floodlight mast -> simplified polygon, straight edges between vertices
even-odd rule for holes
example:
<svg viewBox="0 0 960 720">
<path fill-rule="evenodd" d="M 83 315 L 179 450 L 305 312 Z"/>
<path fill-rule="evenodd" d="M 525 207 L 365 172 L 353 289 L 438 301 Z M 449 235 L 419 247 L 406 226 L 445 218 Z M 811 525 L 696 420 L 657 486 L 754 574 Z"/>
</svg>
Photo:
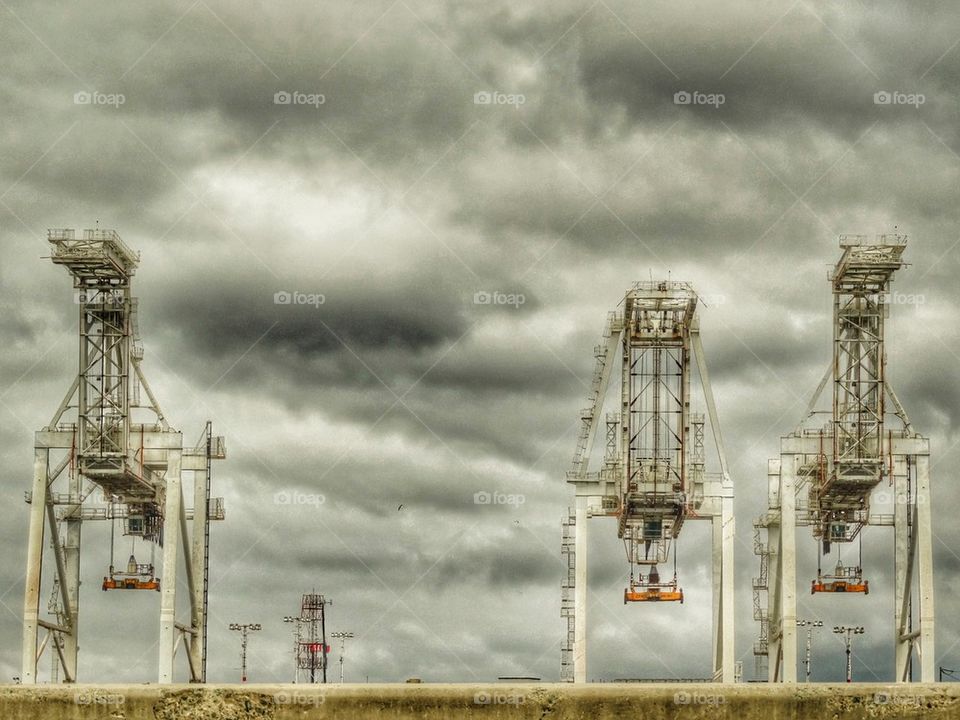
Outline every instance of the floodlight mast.
<svg viewBox="0 0 960 720">
<path fill-rule="evenodd" d="M 339 683 L 343 685 L 344 679 L 344 665 L 345 643 L 346 639 L 350 639 L 354 637 L 354 632 L 331 632 L 331 637 L 340 640 L 340 653 L 339 657 L 340 673 Z"/>
<path fill-rule="evenodd" d="M 228 628 L 233 631 L 237 631 L 241 633 L 241 683 L 247 683 L 247 659 L 248 633 L 258 631 L 262 629 L 260 624 L 254 623 L 243 624 L 231 623 Z"/>
<path fill-rule="evenodd" d="M 283 623 L 291 623 L 295 624 L 294 633 L 294 642 L 293 657 L 295 665 L 294 684 L 298 683 L 300 679 L 299 650 L 302 640 L 302 620 L 300 617 L 288 616 L 284 616 Z"/>
<path fill-rule="evenodd" d="M 822 620 L 812 620 L 798 619 L 797 622 L 798 627 L 806 627 L 806 645 L 804 667 L 805 665 L 805 679 L 809 684 L 811 677 L 812 641 L 813 629 L 824 626 Z"/>
<path fill-rule="evenodd" d="M 840 634 L 845 635 L 846 674 L 846 683 L 852 683 L 852 635 L 857 634 L 865 634 L 865 629 L 861 626 L 834 626 L 833 631 L 836 634 Z"/>
</svg>

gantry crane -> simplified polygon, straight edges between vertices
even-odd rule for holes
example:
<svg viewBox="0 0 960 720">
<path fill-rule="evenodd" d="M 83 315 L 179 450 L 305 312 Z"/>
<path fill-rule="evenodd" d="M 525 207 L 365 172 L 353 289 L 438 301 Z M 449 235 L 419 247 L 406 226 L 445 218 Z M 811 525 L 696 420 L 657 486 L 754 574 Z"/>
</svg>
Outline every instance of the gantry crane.
<svg viewBox="0 0 960 720">
<path fill-rule="evenodd" d="M 638 282 L 625 293 L 622 310 L 610 313 L 603 343 L 595 348 L 596 365 L 587 408 L 581 412 L 582 423 L 568 480 L 575 489 L 575 506 L 563 523 L 562 551 L 568 562 L 560 612 L 567 622 L 567 637 L 561 652 L 561 676 L 567 681 L 586 682 L 587 518 L 614 517 L 630 566 L 630 580 L 623 597 L 624 603 L 683 601 L 684 595 L 677 576 L 675 543 L 686 520 L 712 521 L 713 630 L 713 679 L 729 683 L 735 680 L 733 564 L 733 488 L 699 332 L 698 296 L 690 284 L 674 281 Z M 588 471 L 608 387 L 615 363 L 619 343 L 621 392 L 619 413 L 606 413 L 606 446 L 600 470 Z M 705 472 L 704 415 L 691 412 L 691 389 L 698 377 L 719 461 L 720 473 Z M 664 578 L 660 570 L 673 558 L 673 574 Z"/>
<path fill-rule="evenodd" d="M 796 682 L 796 526 L 810 527 L 818 545 L 818 576 L 811 581 L 811 593 L 839 593 L 853 598 L 870 590 L 860 560 L 846 564 L 839 558 L 828 574 L 820 570 L 820 557 L 860 542 L 867 526 L 893 526 L 895 538 L 894 552 L 896 681 L 911 681 L 914 649 L 919 649 L 921 681 L 934 682 L 934 617 L 929 458 L 929 439 L 915 432 L 886 375 L 885 322 L 890 310 L 890 288 L 895 272 L 904 266 L 905 236 L 884 234 L 874 239 L 859 235 L 844 235 L 840 237 L 841 257 L 829 275 L 833 296 L 833 356 L 798 428 L 781 439 L 780 457 L 770 461 L 768 475 L 768 511 L 755 522 L 754 552 L 760 556 L 760 576 L 754 579 L 754 617 L 760 624 L 760 637 L 753 650 L 758 660 L 767 659 L 769 681 Z M 878 488 L 893 488 L 893 515 L 880 513 L 871 505 Z M 832 380 L 832 406 L 827 418 L 816 410 L 819 397 Z"/>
<path fill-rule="evenodd" d="M 78 681 L 81 527 L 84 521 L 103 520 L 122 524 L 122 533 L 132 541 L 162 547 L 162 575 L 157 577 L 153 563 L 139 563 L 133 553 L 120 570 L 111 562 L 102 590 L 152 590 L 160 593 L 159 682 L 173 682 L 173 660 L 181 642 L 186 646 L 190 681 L 201 682 L 205 680 L 209 539 L 209 520 L 223 520 L 223 499 L 210 497 L 211 461 L 225 457 L 223 437 L 214 436 L 209 422 L 196 446 L 184 446 L 182 433 L 170 427 L 140 368 L 143 355 L 137 332 L 137 302 L 130 285 L 140 259 L 113 230 L 90 229 L 77 238 L 74 229 L 49 230 L 53 264 L 64 266 L 72 276 L 79 315 L 79 371 L 48 425 L 36 433 L 32 491 L 25 495 L 30 507 L 23 627 L 22 683 L 36 683 L 38 660 L 49 643 L 56 651 L 65 682 Z M 178 552 L 184 553 L 190 608 L 190 621 L 181 624 L 176 618 Z M 48 607 L 52 620 L 42 619 L 38 610 L 43 580 L 51 580 L 55 594 Z M 188 510 L 183 502 L 182 475 L 187 471 L 193 475 L 194 511 Z M 43 573 L 45 538 L 54 562 L 53 572 Z M 188 536 L 188 521 L 192 521 L 192 537 Z M 141 402 L 140 389 L 148 396 Z"/>
</svg>

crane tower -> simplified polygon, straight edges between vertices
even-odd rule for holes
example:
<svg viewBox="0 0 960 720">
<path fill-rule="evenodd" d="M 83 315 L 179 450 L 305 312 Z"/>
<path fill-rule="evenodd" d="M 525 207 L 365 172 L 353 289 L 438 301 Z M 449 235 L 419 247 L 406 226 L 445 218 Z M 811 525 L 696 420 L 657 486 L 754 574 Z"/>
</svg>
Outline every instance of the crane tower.
<svg viewBox="0 0 960 720">
<path fill-rule="evenodd" d="M 779 458 L 770 460 L 768 472 L 768 511 L 755 522 L 754 550 L 760 559 L 760 576 L 754 579 L 754 617 L 760 624 L 760 636 L 753 650 L 760 662 L 766 657 L 769 682 L 796 682 L 796 527 L 809 527 L 818 545 L 818 574 L 811 582 L 811 593 L 843 593 L 851 602 L 871 589 L 859 559 L 843 564 L 839 551 L 860 543 L 866 527 L 894 527 L 894 638 L 897 683 L 911 681 L 914 650 L 919 650 L 921 681 L 934 682 L 934 614 L 931 517 L 928 438 L 916 433 L 886 376 L 885 325 L 892 299 L 890 288 L 895 272 L 904 266 L 905 236 L 881 235 L 873 240 L 863 235 L 841 235 L 841 257 L 829 275 L 833 295 L 833 357 L 797 429 L 781 438 Z M 815 410 L 828 383 L 833 385 L 830 411 Z M 879 494 L 892 489 L 893 513 L 884 513 Z M 838 560 L 824 572 L 821 558 L 836 552 Z"/>
<path fill-rule="evenodd" d="M 159 592 L 159 683 L 173 682 L 174 658 L 181 644 L 185 645 L 191 682 L 205 681 L 209 538 L 209 520 L 223 520 L 223 498 L 210 498 L 211 461 L 225 457 L 223 437 L 213 436 L 209 421 L 195 446 L 184 446 L 182 434 L 169 425 L 140 367 L 143 354 L 137 331 L 137 298 L 132 295 L 131 281 L 140 259 L 113 230 L 84 230 L 81 239 L 70 229 L 48 230 L 53 263 L 64 266 L 72 277 L 79 314 L 79 359 L 77 375 L 48 425 L 36 433 L 32 490 L 25 495 L 30 507 L 23 626 L 22 683 L 37 683 L 38 660 L 49 645 L 60 663 L 51 675 L 72 683 L 78 680 L 81 528 L 84 521 L 111 521 L 111 562 L 101 590 Z M 113 563 L 114 527 L 119 523 L 124 537 L 152 553 L 159 547 L 162 551 L 162 573 L 158 578 L 153 562 L 139 562 L 132 551 L 127 562 Z M 190 613 L 189 621 L 179 622 L 176 617 L 178 555 L 184 554 Z M 51 579 L 50 621 L 40 617 L 41 585 Z M 194 510 L 184 505 L 182 479 L 185 472 L 193 475 Z M 45 540 L 55 568 L 43 574 Z M 109 593 L 123 600 L 127 593 Z M 192 521 L 192 538 L 188 533 L 188 521 Z"/>
<path fill-rule="evenodd" d="M 676 570 L 676 540 L 687 520 L 711 520 L 712 526 L 713 635 L 713 678 L 721 682 L 735 681 L 733 589 L 733 489 L 699 331 L 698 296 L 690 284 L 674 281 L 638 282 L 625 295 L 622 310 L 610 313 L 602 344 L 595 347 L 596 366 L 587 408 L 581 412 L 582 423 L 568 480 L 575 488 L 575 507 L 563 524 L 562 550 L 568 562 L 560 612 L 567 621 L 567 636 L 561 652 L 561 678 L 578 683 L 586 680 L 587 518 L 608 516 L 616 520 L 618 537 L 623 540 L 630 569 L 630 583 L 624 591 L 623 603 L 684 602 Z M 606 444 L 600 469 L 590 472 L 589 466 L 619 343 L 621 393 L 619 411 L 605 414 Z M 705 472 L 705 416 L 691 412 L 691 395 L 697 378 L 706 407 L 721 470 L 716 473 Z M 665 576 L 667 562 L 674 560 L 673 576 Z"/>
</svg>

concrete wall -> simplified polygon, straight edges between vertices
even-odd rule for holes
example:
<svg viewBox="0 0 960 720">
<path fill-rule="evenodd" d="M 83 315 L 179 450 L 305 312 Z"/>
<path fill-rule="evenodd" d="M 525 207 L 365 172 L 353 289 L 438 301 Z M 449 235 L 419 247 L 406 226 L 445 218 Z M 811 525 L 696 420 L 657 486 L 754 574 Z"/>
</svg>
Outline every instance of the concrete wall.
<svg viewBox="0 0 960 720">
<path fill-rule="evenodd" d="M 239 720 L 249 718 L 278 720 L 334 718 L 352 720 L 362 718 L 440 720 L 455 718 L 489 719 L 522 718 L 532 720 L 687 720 L 852 720 L 884 718 L 960 719 L 960 684 L 914 685 L 886 685 L 880 684 L 769 686 L 755 683 L 730 686 L 703 684 L 597 684 L 582 686 L 559 684 L 492 684 L 486 685 L 467 684 L 341 685 L 165 685 L 42 685 L 34 686 L 0 685 L 0 720 L 82 720 L 108 718 L 115 720 Z"/>
</svg>

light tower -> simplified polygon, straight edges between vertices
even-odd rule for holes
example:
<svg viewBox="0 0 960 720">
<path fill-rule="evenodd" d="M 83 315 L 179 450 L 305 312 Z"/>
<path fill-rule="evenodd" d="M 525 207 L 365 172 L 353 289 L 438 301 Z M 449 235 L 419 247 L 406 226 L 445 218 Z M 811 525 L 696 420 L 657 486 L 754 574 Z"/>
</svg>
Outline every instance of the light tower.
<svg viewBox="0 0 960 720">
<path fill-rule="evenodd" d="M 162 546 L 162 576 L 158 579 L 153 563 L 141 563 L 133 556 L 118 569 L 111 562 L 102 590 L 150 590 L 160 592 L 159 683 L 173 682 L 175 653 L 181 644 L 185 647 L 191 683 L 205 681 L 209 520 L 224 518 L 222 498 L 210 498 L 211 460 L 225 458 L 223 438 L 212 435 L 209 422 L 197 445 L 185 447 L 181 433 L 170 427 L 140 367 L 143 353 L 137 330 L 137 302 L 130 285 L 140 259 L 113 230 L 87 229 L 79 240 L 73 230 L 57 229 L 48 231 L 53 263 L 64 266 L 72 276 L 79 315 L 79 371 L 48 425 L 35 434 L 34 479 L 26 498 L 30 506 L 23 621 L 22 683 L 37 683 L 38 662 L 46 647 L 54 648 L 65 682 L 77 682 L 80 587 L 81 525 L 88 520 L 122 521 L 124 534 L 152 547 Z M 191 617 L 185 622 L 176 621 L 178 553 L 183 552 Z M 43 580 L 51 582 L 50 621 L 38 616 Z M 192 473 L 195 511 L 185 508 L 182 485 L 184 472 Z M 43 573 L 44 547 L 53 561 L 53 572 Z M 102 503 L 95 504 L 94 489 L 102 491 Z M 187 536 L 188 521 L 192 521 L 192 538 Z"/>
<path fill-rule="evenodd" d="M 340 640 L 340 654 L 339 658 L 340 672 L 340 684 L 343 684 L 344 680 L 344 664 L 345 642 L 346 639 L 350 639 L 354 637 L 354 633 L 350 632 L 332 632 L 331 637 Z"/>
<path fill-rule="evenodd" d="M 300 648 L 302 640 L 302 619 L 297 616 L 284 616 L 283 622 L 289 624 L 294 624 L 294 639 L 293 656 L 295 667 L 294 684 L 299 683 L 300 677 Z"/>
<path fill-rule="evenodd" d="M 894 527 L 894 633 L 896 682 L 911 682 L 914 650 L 918 650 L 921 682 L 935 681 L 933 569 L 929 440 L 914 430 L 886 375 L 885 324 L 893 297 L 889 292 L 895 272 L 904 266 L 905 236 L 880 235 L 875 239 L 846 235 L 840 237 L 841 257 L 828 276 L 833 292 L 833 356 L 798 428 L 780 440 L 780 457 L 770 461 L 768 469 L 768 511 L 755 522 L 755 551 L 760 558 L 760 577 L 754 580 L 755 617 L 760 621 L 760 638 L 754 654 L 768 656 L 768 681 L 796 682 L 797 589 L 796 584 L 796 527 L 809 527 L 818 545 L 818 557 L 860 541 L 866 527 Z M 870 590 L 859 559 L 844 566 L 840 559 L 828 575 L 819 570 L 810 592 L 842 594 L 849 603 Z M 878 486 L 892 487 L 893 513 L 880 512 Z M 832 386 L 831 410 L 817 411 L 818 400 L 829 382 Z"/>
<path fill-rule="evenodd" d="M 248 633 L 261 630 L 261 624 L 243 624 L 231 623 L 228 628 L 232 631 L 237 631 L 241 633 L 241 683 L 247 683 L 247 661 Z"/>
<path fill-rule="evenodd" d="M 813 620 L 797 619 L 797 627 L 806 627 L 806 645 L 804 665 L 805 667 L 805 679 L 809 684 L 811 677 L 812 645 L 812 637 L 814 628 L 818 628 L 823 626 L 822 620 Z"/>
<path fill-rule="evenodd" d="M 861 626 L 834 626 L 833 633 L 845 635 L 846 674 L 846 683 L 852 683 L 852 634 L 865 634 L 865 629 Z"/>
<path fill-rule="evenodd" d="M 698 296 L 690 284 L 672 281 L 638 282 L 625 293 L 622 310 L 610 313 L 602 345 L 595 347 L 596 365 L 587 407 L 581 413 L 581 428 L 568 481 L 575 488 L 575 507 L 563 524 L 562 552 L 567 558 L 567 572 L 562 587 L 561 615 L 567 619 L 567 638 L 561 651 L 561 678 L 573 682 L 586 682 L 587 519 L 595 516 L 616 519 L 618 535 L 624 542 L 631 573 L 623 603 L 684 601 L 677 574 L 675 543 L 686 520 L 708 520 L 712 523 L 713 679 L 724 682 L 735 682 L 733 563 L 733 489 L 699 331 Z M 593 448 L 620 345 L 620 411 L 606 413 L 606 447 L 599 470 L 589 472 Z M 708 414 L 720 472 L 705 472 L 705 416 L 691 413 L 691 392 L 697 379 Z M 673 558 L 673 576 L 662 577 L 660 569 Z"/>
</svg>

